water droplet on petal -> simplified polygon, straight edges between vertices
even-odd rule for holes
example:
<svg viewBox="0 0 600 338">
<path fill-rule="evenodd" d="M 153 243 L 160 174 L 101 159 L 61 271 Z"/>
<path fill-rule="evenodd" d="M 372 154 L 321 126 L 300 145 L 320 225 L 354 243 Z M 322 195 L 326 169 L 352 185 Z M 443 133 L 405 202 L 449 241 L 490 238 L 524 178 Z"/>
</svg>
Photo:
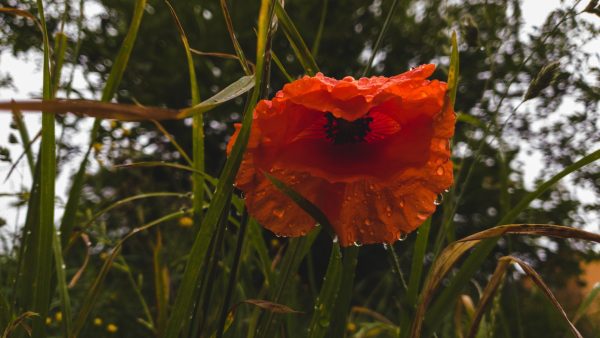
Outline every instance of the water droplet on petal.
<svg viewBox="0 0 600 338">
<path fill-rule="evenodd" d="M 352 244 L 357 247 L 363 246 L 362 245 L 362 243 L 360 241 L 356 241 Z"/>
<path fill-rule="evenodd" d="M 388 250 L 389 248 L 389 244 L 387 243 L 383 243 L 383 248 L 384 250 Z"/>
<path fill-rule="evenodd" d="M 404 203 L 405 205 L 404 200 L 405 199 L 400 199 L 399 203 L 400 207 L 404 207 Z"/>
<path fill-rule="evenodd" d="M 400 232 L 398 236 L 398 240 L 401 241 L 403 241 L 407 239 L 408 235 L 409 234 L 405 233 Z"/>
<path fill-rule="evenodd" d="M 424 212 L 418 212 L 417 214 L 417 218 L 420 220 L 425 221 L 428 217 L 429 216 L 428 213 Z"/>
<path fill-rule="evenodd" d="M 370 219 L 365 219 L 364 223 L 366 223 L 364 224 L 368 226 L 372 225 L 372 223 Z"/>
<path fill-rule="evenodd" d="M 375 188 L 376 187 L 372 184 L 369 184 L 368 188 L 370 189 L 368 190 L 374 190 Z"/>
<path fill-rule="evenodd" d="M 276 216 L 278 218 L 282 218 L 284 216 L 285 212 L 285 210 L 284 209 L 274 208 L 272 212 L 274 216 Z"/>
<path fill-rule="evenodd" d="M 338 243 L 339 241 L 339 239 L 337 235 L 334 235 L 333 240 L 332 238 L 333 243 Z"/>
<path fill-rule="evenodd" d="M 441 166 L 439 166 L 436 171 L 436 173 L 438 176 L 442 176 L 443 175 L 445 171 L 443 167 Z"/>
</svg>

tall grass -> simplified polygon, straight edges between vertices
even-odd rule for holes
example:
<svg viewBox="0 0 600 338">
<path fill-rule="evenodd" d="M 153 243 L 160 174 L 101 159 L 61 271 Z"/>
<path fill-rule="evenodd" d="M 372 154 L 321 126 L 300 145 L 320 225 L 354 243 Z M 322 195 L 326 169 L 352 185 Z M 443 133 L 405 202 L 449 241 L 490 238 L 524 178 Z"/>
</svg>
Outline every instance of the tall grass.
<svg viewBox="0 0 600 338">
<path fill-rule="evenodd" d="M 322 4 L 317 36 L 311 50 L 281 1 L 261 0 L 257 18 L 254 66 L 249 63 L 236 35 L 233 22 L 225 0 L 220 3 L 234 51 L 243 72 L 237 81 L 203 102 L 199 90 L 202 76 L 197 76 L 193 53 L 185 31 L 173 6 L 166 0 L 184 50 L 189 73 L 190 107 L 178 110 L 148 107 L 140 109 L 111 102 L 127 69 L 134 44 L 148 38 L 137 35 L 147 6 L 146 0 L 135 1 L 134 15 L 98 102 L 52 101 L 58 89 L 66 41 L 63 34 L 55 34 L 54 51 L 46 25 L 42 0 L 37 0 L 38 16 L 6 8 L 1 11 L 38 21 L 43 39 L 43 102 L 2 102 L 0 108 L 13 111 L 33 178 L 25 223 L 21 229 L 16 275 L 0 291 L 0 327 L 4 337 L 86 337 L 95 335 L 94 320 L 101 300 L 112 285 L 108 281 L 124 276 L 136 295 L 124 301 L 136 302 L 142 310 L 137 323 L 148 336 L 173 338 L 178 337 L 425 337 L 440 332 L 442 325 L 453 325 L 447 314 L 456 314 L 459 302 L 475 273 L 480 270 L 503 235 L 530 235 L 585 240 L 600 243 L 600 235 L 564 226 L 540 224 L 513 224 L 532 202 L 568 175 L 600 159 L 600 150 L 593 151 L 544 182 L 507 210 L 499 222 L 485 230 L 457 240 L 450 225 L 477 160 L 461 168 L 466 175 L 458 193 L 447 194 L 441 227 L 430 218 L 417 230 L 414 246 L 403 247 L 403 254 L 410 257 L 410 270 L 399 264 L 396 245 L 385 246 L 390 260 L 390 297 L 394 299 L 397 317 L 389 318 L 373 310 L 361 309 L 372 318 L 358 330 L 352 328 L 359 301 L 355 296 L 355 277 L 360 248 L 340 248 L 328 219 L 317 207 L 284 183 L 266 174 L 272 183 L 315 219 L 320 226 L 304 237 L 267 241 L 259 224 L 247 214 L 243 198 L 235 191 L 234 182 L 250 135 L 254 107 L 260 98 L 266 97 L 272 59 L 289 81 L 293 78 L 272 49 L 271 43 L 277 33 L 284 36 L 305 74 L 312 75 L 319 71 L 317 58 L 326 15 L 336 15 L 328 11 L 328 0 Z M 182 155 L 186 163 L 143 162 L 126 165 L 124 169 L 165 166 L 169 170 L 186 172 L 191 178 L 191 194 L 170 191 L 145 193 L 124 198 L 107 207 L 85 210 L 80 204 L 88 164 L 103 118 L 151 120 Z M 124 205 L 152 198 L 175 198 L 183 199 L 181 210 L 164 210 L 163 216 L 134 227 L 113 244 L 101 265 L 78 270 L 65 266 L 66 258 L 81 258 L 73 247 L 78 238 L 93 236 L 92 225 L 101 222 L 101 216 Z M 64 213 L 57 230 L 55 222 L 55 188 L 56 170 L 55 114 L 68 112 L 87 113 L 96 118 L 90 133 L 91 138 L 71 185 Z M 581 336 L 576 325 L 599 292 L 595 287 L 573 316 L 565 312 L 539 274 L 524 260 L 508 255 L 495 260 L 498 265 L 484 289 L 465 330 L 456 330 L 470 337 L 490 335 L 495 331 L 490 319 L 497 309 L 489 305 L 496 302 L 510 265 L 517 265 L 541 288 L 573 336 Z M 249 92 L 245 99 L 241 130 L 218 178 L 207 175 L 204 139 L 204 114 L 223 103 Z M 129 238 L 152 234 L 153 251 L 141 253 L 152 256 L 152 286 L 146 286 L 132 268 L 124 251 Z M 170 226 L 192 216 L 192 244 L 178 260 L 177 267 L 164 261 L 163 237 L 168 236 Z M 447 46 L 450 53 L 447 75 L 448 89 L 445 105 L 453 105 L 461 99 L 457 91 L 459 79 L 458 39 L 453 32 Z M 192 118 L 192 151 L 190 157 L 177 142 L 178 135 L 172 135 L 156 120 L 166 116 L 175 119 Z M 31 142 L 19 110 L 33 107 L 42 110 L 41 145 L 36 157 L 28 147 Z M 373 46 L 362 75 L 368 75 L 400 1 L 389 2 L 388 14 Z M 328 258 L 324 275 L 314 275 L 313 256 Z M 316 241 L 323 238 L 330 242 L 328 255 L 317 251 Z M 60 331 L 50 325 L 52 315 L 61 312 Z M 482 148 L 487 136 L 498 136 L 498 131 L 483 127 Z M 373 293 L 388 280 L 383 278 L 372 285 Z M 423 264 L 428 253 L 434 255 L 431 267 Z M 87 221 L 80 224 L 78 215 L 86 214 Z"/>
</svg>

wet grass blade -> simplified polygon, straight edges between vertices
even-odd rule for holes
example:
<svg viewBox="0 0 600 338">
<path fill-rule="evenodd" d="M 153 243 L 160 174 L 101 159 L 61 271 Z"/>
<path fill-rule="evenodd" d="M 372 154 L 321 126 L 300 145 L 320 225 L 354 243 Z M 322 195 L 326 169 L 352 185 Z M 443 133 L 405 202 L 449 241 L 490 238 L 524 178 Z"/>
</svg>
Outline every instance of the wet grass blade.
<svg viewBox="0 0 600 338">
<path fill-rule="evenodd" d="M 308 338 L 322 338 L 327 334 L 340 288 L 342 275 L 342 258 L 339 243 L 335 242 L 332 247 L 328 266 L 319 295 L 316 300 L 314 309 L 315 309 L 308 328 Z"/>
<path fill-rule="evenodd" d="M 302 66 L 307 74 L 311 76 L 315 75 L 319 70 L 317 64 L 299 32 L 285 10 L 278 1 L 275 1 L 275 13 L 279 21 L 279 23 L 283 28 L 284 33 Z"/>
<path fill-rule="evenodd" d="M 362 76 L 363 77 L 367 76 L 371 70 L 372 64 L 381 46 L 381 43 L 385 34 L 391 23 L 391 20 L 399 2 L 398 0 L 393 0 L 383 25 L 378 35 L 374 46 L 371 52 L 371 55 L 363 71 Z"/>
<path fill-rule="evenodd" d="M 347 320 L 350 309 L 350 305 L 354 288 L 354 280 L 359 250 L 359 246 L 351 246 L 343 249 L 342 252 L 343 256 L 342 263 L 342 273 L 340 289 L 338 297 L 333 314 L 329 331 L 328 337 L 343 337 L 347 326 Z"/>
<path fill-rule="evenodd" d="M 200 268 L 208 249 L 209 244 L 222 210 L 225 206 L 233 189 L 234 178 L 239 168 L 246 145 L 249 137 L 252 120 L 252 111 L 260 95 L 259 91 L 264 65 L 264 56 L 266 47 L 267 33 L 270 23 L 268 14 L 271 3 L 269 0 L 262 0 L 259 15 L 257 46 L 257 73 L 255 79 L 255 86 L 245 112 L 241 130 L 220 177 L 215 194 L 207 211 L 194 241 L 176 297 L 172 312 L 167 323 L 164 338 L 176 338 L 181 330 L 189 320 L 193 304 L 193 297 L 200 275 Z"/>
<path fill-rule="evenodd" d="M 406 303 L 405 307 L 401 309 L 400 328 L 408 328 L 410 324 L 412 314 L 416 308 L 419 293 L 423 269 L 424 259 L 427 247 L 431 225 L 431 218 L 428 218 L 419 228 L 417 231 L 417 238 L 415 243 L 415 247 L 413 251 L 413 256 L 406 297 Z M 401 331 L 401 336 L 404 337 L 408 336 L 409 331 L 405 329 Z"/>
<path fill-rule="evenodd" d="M 228 86 L 218 93 L 196 105 L 182 110 L 177 116 L 179 119 L 187 117 L 193 114 L 198 114 L 206 112 L 213 109 L 219 105 L 235 98 L 247 92 L 255 86 L 255 80 L 253 74 L 248 76 L 244 76 Z"/>
<path fill-rule="evenodd" d="M 248 216 L 247 211 L 244 211 L 239 229 L 237 242 L 229 278 L 227 289 L 222 307 L 218 325 L 216 337 L 221 338 L 226 328 L 226 321 L 230 302 L 233 295 L 234 286 L 236 283 L 237 275 L 243 247 L 246 236 L 246 232 L 248 225 Z"/>
<path fill-rule="evenodd" d="M 201 100 L 194 63 L 187 36 L 174 8 L 168 0 L 164 0 L 176 24 L 185 52 L 188 68 L 192 106 L 197 106 Z M 192 166 L 197 172 L 205 172 L 205 152 L 204 129 L 204 124 L 203 115 L 199 112 L 193 113 L 192 132 Z M 193 209 L 193 227 L 196 232 L 199 229 L 203 212 L 202 206 L 204 202 L 204 177 L 195 172 L 192 175 L 192 189 L 193 199 L 192 203 Z"/>
<path fill-rule="evenodd" d="M 39 223 L 31 229 L 32 233 L 31 238 L 35 238 L 35 246 L 33 246 L 33 260 L 32 265 L 28 266 L 34 273 L 33 285 L 22 285 L 21 288 L 27 288 L 32 294 L 32 304 L 26 305 L 27 309 L 39 314 L 39 317 L 34 317 L 32 325 L 32 338 L 45 337 L 45 329 L 43 321 L 48 313 L 51 299 L 53 281 L 52 276 L 53 259 L 52 238 L 54 231 L 54 208 L 56 165 L 55 140 L 55 122 L 53 113 L 45 112 L 42 115 L 42 137 L 40 149 L 40 164 L 41 171 L 39 183 L 40 187 L 40 202 L 39 209 L 34 212 L 39 212 Z M 50 44 L 44 14 L 44 8 L 41 0 L 37 0 L 38 13 L 43 34 L 44 51 L 43 70 L 43 99 L 52 99 L 50 64 Z"/>
</svg>

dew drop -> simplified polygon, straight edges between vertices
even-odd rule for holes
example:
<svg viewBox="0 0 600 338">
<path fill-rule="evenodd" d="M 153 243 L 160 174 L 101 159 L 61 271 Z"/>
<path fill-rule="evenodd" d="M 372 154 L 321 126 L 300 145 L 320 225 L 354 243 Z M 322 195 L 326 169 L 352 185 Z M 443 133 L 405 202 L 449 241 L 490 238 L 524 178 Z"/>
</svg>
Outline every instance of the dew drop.
<svg viewBox="0 0 600 338">
<path fill-rule="evenodd" d="M 276 216 L 278 218 L 282 218 L 284 216 L 285 212 L 285 210 L 284 209 L 274 208 L 272 212 L 274 216 Z"/>
<path fill-rule="evenodd" d="M 337 235 L 334 235 L 333 240 L 332 238 L 333 243 L 338 243 L 339 241 L 339 239 Z"/>
<path fill-rule="evenodd" d="M 408 238 L 408 234 L 406 233 L 401 233 L 403 232 L 399 233 L 398 237 L 398 241 L 403 241 L 407 239 Z"/>
<path fill-rule="evenodd" d="M 370 219 L 365 219 L 364 223 L 366 223 L 364 224 L 368 226 L 372 225 L 372 223 Z"/>
<path fill-rule="evenodd" d="M 441 205 L 444 199 L 444 195 L 440 193 L 440 195 L 439 193 L 434 201 L 434 205 L 438 206 Z"/>
<path fill-rule="evenodd" d="M 442 176 L 443 175 L 445 171 L 443 167 L 441 166 L 439 166 L 436 171 L 436 173 L 438 176 Z"/>
<path fill-rule="evenodd" d="M 357 247 L 363 246 L 362 245 L 362 243 L 360 241 L 356 241 L 352 244 Z"/>
<path fill-rule="evenodd" d="M 388 250 L 389 248 L 389 244 L 387 243 L 383 243 L 383 245 L 382 245 L 384 250 Z"/>
<path fill-rule="evenodd" d="M 400 199 L 399 203 L 400 207 L 404 207 L 405 204 L 404 199 Z"/>
<path fill-rule="evenodd" d="M 372 184 L 369 184 L 368 188 L 370 189 L 368 190 L 374 190 L 375 188 L 376 187 Z"/>
<path fill-rule="evenodd" d="M 417 218 L 420 220 L 424 221 L 428 218 L 428 214 L 424 212 L 418 212 L 417 214 Z"/>
</svg>

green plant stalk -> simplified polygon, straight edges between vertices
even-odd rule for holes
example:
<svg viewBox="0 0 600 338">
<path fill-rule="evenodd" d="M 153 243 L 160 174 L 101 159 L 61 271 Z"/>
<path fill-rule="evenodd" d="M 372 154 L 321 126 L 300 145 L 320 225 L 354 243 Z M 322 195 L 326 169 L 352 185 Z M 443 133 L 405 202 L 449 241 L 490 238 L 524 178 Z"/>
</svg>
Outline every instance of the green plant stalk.
<svg viewBox="0 0 600 338">
<path fill-rule="evenodd" d="M 222 306 L 219 321 L 217 328 L 216 338 L 222 338 L 225 328 L 227 315 L 229 311 L 229 304 L 230 304 L 236 282 L 243 246 L 246 236 L 246 232 L 248 225 L 248 215 L 246 210 L 244 210 L 238 234 L 238 238 L 235 252 L 225 296 Z"/>
<path fill-rule="evenodd" d="M 381 45 L 384 36 L 391 23 L 391 20 L 399 2 L 398 0 L 393 0 L 393 1 L 387 15 L 381 30 L 380 31 L 377 38 L 369 59 L 362 73 L 362 78 L 368 75 L 370 71 L 375 57 Z"/>
<path fill-rule="evenodd" d="M 183 327 L 188 322 L 193 303 L 193 296 L 200 274 L 200 269 L 206 253 L 219 216 L 226 203 L 233 188 L 234 179 L 241 163 L 243 153 L 248 141 L 252 119 L 252 111 L 260 94 L 260 81 L 262 77 L 264 62 L 264 56 L 267 38 L 267 31 L 270 24 L 268 15 L 270 4 L 270 0 L 262 0 L 259 17 L 257 47 L 257 65 L 254 90 L 247 106 L 248 108 L 245 112 L 242 126 L 229 158 L 226 162 L 213 198 L 194 241 L 185 270 L 165 332 L 165 338 L 176 338 Z"/>
<path fill-rule="evenodd" d="M 53 231 L 52 239 L 53 243 L 54 262 L 57 281 L 57 287 L 59 295 L 63 317 L 62 323 L 63 337 L 68 337 L 69 332 L 71 331 L 72 317 L 72 312 L 66 277 L 65 268 L 59 236 L 56 231 Z"/>
<path fill-rule="evenodd" d="M 284 33 L 302 66 L 307 74 L 311 76 L 315 75 L 319 70 L 316 62 L 314 59 L 312 54 L 306 45 L 302 37 L 285 10 L 279 2 L 280 1 L 275 1 L 275 13 L 279 21 L 279 23 L 283 28 Z"/>
<path fill-rule="evenodd" d="M 428 218 L 428 220 L 420 226 L 417 232 L 417 237 L 414 248 L 413 255 L 406 299 L 406 306 L 401 309 L 401 320 L 400 318 L 401 337 L 408 337 L 410 326 L 411 318 L 414 312 L 417 303 L 423 269 L 424 259 L 427 247 L 431 225 L 431 218 Z"/>
<path fill-rule="evenodd" d="M 217 267 L 220 261 L 224 243 L 226 230 L 228 222 L 228 215 L 230 212 L 230 202 L 223 209 L 219 219 L 216 231 L 209 247 L 209 252 L 212 254 L 207 255 L 202 270 L 207 271 L 200 280 L 194 296 L 195 304 L 194 313 L 189 324 L 188 336 L 193 337 L 202 335 L 207 318 L 210 314 L 208 310 L 213 296 L 213 287 L 218 278 L 218 271 Z M 231 195 L 228 197 L 231 199 Z"/>
<path fill-rule="evenodd" d="M 246 74 L 247 75 L 251 75 L 252 73 L 248 65 L 248 62 L 236 36 L 232 21 L 227 5 L 226 0 L 220 0 L 220 4 L 230 38 L 241 66 Z"/>
<path fill-rule="evenodd" d="M 174 9 L 168 0 L 164 0 L 169 9 L 175 21 L 185 51 L 188 68 L 190 87 L 190 93 L 192 106 L 198 105 L 201 101 L 197 78 L 194 63 L 187 36 L 180 22 Z M 192 131 L 192 159 L 193 163 L 192 167 L 198 172 L 205 172 L 205 160 L 204 127 L 203 114 L 199 113 L 193 114 Z M 195 172 L 192 174 L 193 208 L 193 228 L 196 233 L 201 225 L 201 220 L 203 212 L 204 190 L 204 177 Z"/>
<path fill-rule="evenodd" d="M 317 33 L 313 42 L 312 48 L 311 51 L 312 56 L 316 59 L 317 57 L 323 32 L 327 14 L 329 0 L 324 0 L 322 3 L 321 15 L 318 28 Z"/>
<path fill-rule="evenodd" d="M 431 307 L 425 320 L 425 324 L 432 330 L 442 322 L 438 318 L 442 318 L 449 306 L 458 296 L 463 287 L 475 273 L 483 263 L 495 246 L 499 238 L 490 238 L 481 242 L 468 257 L 463 265 L 447 287 L 442 292 L 436 301 Z M 571 173 L 583 167 L 600 159 L 600 150 L 597 150 L 570 165 L 554 176 L 550 179 L 543 183 L 534 191 L 523 197 L 519 203 L 498 222 L 498 225 L 513 223 L 520 213 L 528 207 L 530 203 L 566 176 Z"/>
<path fill-rule="evenodd" d="M 108 102 L 113 98 L 121 81 L 135 42 L 144 12 L 147 0 L 137 0 L 135 5 L 133 17 L 126 36 L 121 46 L 110 73 L 102 93 L 101 101 Z M 93 144 L 98 136 L 101 120 L 97 118 L 94 122 L 90 135 L 90 143 L 71 186 L 67 203 L 64 211 L 60 228 L 61 230 L 61 243 L 66 243 L 72 232 L 74 224 L 85 177 L 85 172 Z"/>
<path fill-rule="evenodd" d="M 54 115 L 50 112 L 43 112 L 42 119 L 42 139 L 40 149 L 41 174 L 39 183 L 40 189 L 39 224 L 30 229 L 35 245 L 32 249 L 35 257 L 33 264 L 27 268 L 32 270 L 34 277 L 32 285 L 22 285 L 29 289 L 32 294 L 31 304 L 26 307 L 40 316 L 33 319 L 32 332 L 31 337 L 36 338 L 45 336 L 45 329 L 43 321 L 48 312 L 51 298 L 52 272 L 52 238 L 54 230 L 54 188 L 56 167 Z M 43 49 L 44 53 L 43 70 L 43 99 L 51 99 L 52 94 L 50 66 L 50 46 L 44 13 L 44 8 L 41 0 L 37 0 L 37 5 L 43 36 Z"/>
<path fill-rule="evenodd" d="M 32 151 L 30 145 L 31 141 L 28 130 L 23 120 L 23 116 L 21 112 L 17 110 L 13 110 L 13 120 L 14 120 L 20 135 L 22 145 L 26 153 L 26 155 L 31 174 L 33 177 L 35 170 L 35 164 Z"/>
<path fill-rule="evenodd" d="M 353 293 L 355 272 L 356 268 L 359 250 L 359 247 L 355 246 L 344 248 L 343 253 L 342 281 L 332 320 L 328 337 L 343 337 L 346 329 L 348 315 L 350 308 L 350 304 Z"/>
<path fill-rule="evenodd" d="M 86 324 L 89 316 L 93 308 L 96 304 L 104 283 L 106 276 L 110 270 L 121 251 L 123 245 L 125 241 L 134 235 L 140 232 L 162 223 L 178 218 L 188 213 L 186 210 L 179 210 L 179 211 L 166 215 L 136 228 L 122 239 L 114 248 L 102 267 L 99 273 L 94 280 L 91 286 L 87 291 L 82 302 L 78 313 L 73 323 L 73 329 L 68 338 L 76 338 L 80 336 L 80 333 Z"/>
<path fill-rule="evenodd" d="M 342 279 L 342 258 L 339 243 L 334 241 L 332 247 L 328 266 L 319 295 L 316 300 L 314 309 L 315 309 L 308 328 L 308 338 L 322 338 L 327 334 L 333 311 L 335 307 Z"/>
<path fill-rule="evenodd" d="M 119 255 L 117 259 L 120 262 L 118 263 L 124 267 L 123 271 L 126 275 L 128 280 L 131 285 L 134 292 L 139 301 L 143 311 L 145 318 L 145 323 L 149 329 L 155 331 L 155 326 L 154 321 L 146 301 L 139 287 L 134 278 L 130 267 L 122 255 Z"/>
</svg>

